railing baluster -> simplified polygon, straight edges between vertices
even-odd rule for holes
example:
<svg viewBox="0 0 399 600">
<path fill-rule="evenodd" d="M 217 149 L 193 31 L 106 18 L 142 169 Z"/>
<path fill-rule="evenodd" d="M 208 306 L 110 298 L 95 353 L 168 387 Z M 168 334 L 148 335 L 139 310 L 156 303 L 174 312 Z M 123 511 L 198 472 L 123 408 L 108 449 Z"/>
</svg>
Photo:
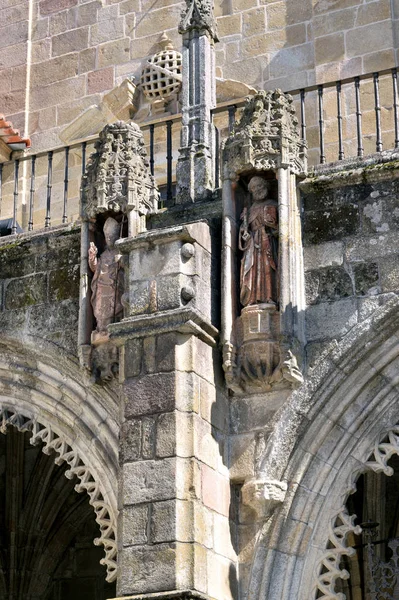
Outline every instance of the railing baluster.
<svg viewBox="0 0 399 600">
<path fill-rule="evenodd" d="M 15 160 L 14 167 L 14 183 L 13 206 L 13 217 L 12 221 L 11 234 L 17 234 L 17 214 L 18 194 L 18 190 L 19 168 L 19 160 Z"/>
<path fill-rule="evenodd" d="M 228 124 L 229 132 L 230 133 L 232 133 L 234 127 L 236 115 L 236 105 L 233 105 L 228 107 L 228 118 L 229 126 Z"/>
<path fill-rule="evenodd" d="M 320 153 L 320 163 L 323 164 L 326 162 L 325 152 L 324 145 L 324 128 L 323 105 L 323 85 L 318 85 L 318 99 L 319 121 L 319 131 Z"/>
<path fill-rule="evenodd" d="M 397 74 L 397 68 L 392 69 L 393 93 L 393 99 L 394 117 L 395 139 L 395 149 L 399 149 L 399 137 L 398 114 L 398 97 Z"/>
<path fill-rule="evenodd" d="M 170 119 L 167 123 L 167 183 L 167 193 L 166 198 L 168 203 L 172 203 L 173 198 L 172 185 L 172 158 L 173 160 L 172 151 L 172 122 Z"/>
<path fill-rule="evenodd" d="M 154 176 L 154 131 L 155 127 L 154 124 L 150 124 L 149 128 L 150 134 L 150 170 L 152 175 Z"/>
<path fill-rule="evenodd" d="M 381 111 L 379 91 L 379 76 L 378 72 L 373 74 L 374 90 L 375 106 L 376 122 L 376 151 L 381 152 L 383 148 L 381 136 Z"/>
<path fill-rule="evenodd" d="M 82 154 L 82 172 L 81 170 L 82 177 L 85 173 L 86 163 L 86 152 L 87 142 L 82 142 L 81 146 Z"/>
<path fill-rule="evenodd" d="M 360 104 L 360 77 L 355 77 L 355 87 L 356 109 L 356 114 L 357 136 L 357 157 L 363 157 L 364 151 L 362 137 L 362 114 Z"/>
<path fill-rule="evenodd" d="M 337 105 L 337 113 L 338 135 L 339 148 L 338 153 L 338 160 L 343 160 L 344 158 L 343 137 L 342 124 L 343 120 L 342 116 L 341 95 L 341 83 L 340 81 L 336 83 Z"/>
<path fill-rule="evenodd" d="M 31 168 L 30 187 L 29 208 L 29 212 L 28 231 L 33 231 L 33 208 L 34 204 L 35 182 L 35 171 L 36 157 L 34 154 L 31 159 Z"/>
<path fill-rule="evenodd" d="M 64 181 L 64 189 L 63 208 L 62 224 L 66 224 L 68 219 L 67 214 L 68 188 L 68 179 L 69 157 L 69 146 L 65 146 L 65 158 Z"/>
<path fill-rule="evenodd" d="M 51 203 L 52 181 L 52 169 L 53 151 L 48 151 L 48 165 L 47 188 L 47 196 L 46 207 L 45 228 L 50 227 L 51 223 Z"/>
<path fill-rule="evenodd" d="M 305 104 L 305 90 L 301 88 L 300 93 L 300 101 L 301 123 L 301 136 L 302 140 L 306 141 L 306 125 Z"/>
</svg>

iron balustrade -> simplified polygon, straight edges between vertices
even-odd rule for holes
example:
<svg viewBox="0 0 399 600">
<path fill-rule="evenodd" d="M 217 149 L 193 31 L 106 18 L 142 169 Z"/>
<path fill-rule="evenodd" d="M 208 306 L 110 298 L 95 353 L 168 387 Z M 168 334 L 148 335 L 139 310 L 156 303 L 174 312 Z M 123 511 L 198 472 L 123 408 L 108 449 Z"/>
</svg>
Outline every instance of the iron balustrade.
<svg viewBox="0 0 399 600">
<path fill-rule="evenodd" d="M 297 112 L 302 140 L 307 141 L 310 165 L 323 164 L 356 156 L 361 158 L 376 151 L 381 152 L 384 148 L 399 149 L 399 106 L 397 76 L 397 68 L 386 70 L 289 91 L 293 97 Z M 79 217 L 79 196 L 80 180 L 85 171 L 87 159 L 93 149 L 98 137 L 93 137 L 64 146 L 32 154 L 18 155 L 13 159 L 0 165 L 0 219 L 11 219 L 11 234 L 20 231 L 20 224 L 27 232 L 70 222 Z M 180 144 L 181 113 L 140 124 L 146 144 L 150 169 L 161 189 L 162 206 L 173 205 L 175 187 L 177 150 Z M 219 104 L 212 112 L 215 148 L 219 150 L 222 142 L 232 131 L 245 103 L 245 98 Z M 217 188 L 221 185 L 220 162 L 220 152 L 215 151 L 215 183 Z"/>
</svg>

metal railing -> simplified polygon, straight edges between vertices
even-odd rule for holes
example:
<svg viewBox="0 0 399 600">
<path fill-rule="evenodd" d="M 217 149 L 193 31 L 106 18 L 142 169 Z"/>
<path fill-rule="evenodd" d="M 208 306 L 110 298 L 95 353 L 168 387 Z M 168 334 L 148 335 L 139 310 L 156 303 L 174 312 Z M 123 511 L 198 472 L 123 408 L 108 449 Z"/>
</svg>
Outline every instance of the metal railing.
<svg viewBox="0 0 399 600">
<path fill-rule="evenodd" d="M 308 142 L 309 164 L 314 165 L 382 151 L 384 147 L 391 149 L 399 149 L 399 137 L 397 68 L 290 91 L 293 96 L 301 129 L 301 137 Z M 30 231 L 70 222 L 78 217 L 80 181 L 89 155 L 93 150 L 97 137 L 92 137 L 72 144 L 17 158 L 0 165 L 0 220 L 7 217 L 11 224 L 8 233 L 14 234 L 21 229 Z M 141 124 L 148 153 L 151 172 L 155 177 L 161 190 L 162 206 L 169 206 L 173 203 L 177 149 L 180 144 L 181 115 L 177 114 Z M 216 148 L 231 132 L 245 102 L 244 98 L 231 103 L 227 102 L 219 105 L 212 111 Z M 216 188 L 220 183 L 219 152 L 216 152 Z"/>
</svg>

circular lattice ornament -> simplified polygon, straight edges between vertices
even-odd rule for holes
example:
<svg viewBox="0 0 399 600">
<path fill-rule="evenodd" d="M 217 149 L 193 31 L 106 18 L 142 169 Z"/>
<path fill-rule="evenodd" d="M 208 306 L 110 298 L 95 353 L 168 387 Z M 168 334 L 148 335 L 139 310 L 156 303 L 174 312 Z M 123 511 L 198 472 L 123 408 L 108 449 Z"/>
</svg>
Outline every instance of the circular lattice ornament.
<svg viewBox="0 0 399 600">
<path fill-rule="evenodd" d="M 181 74 L 182 68 L 182 55 L 174 49 L 171 41 L 164 32 L 160 41 L 162 45 L 162 49 L 149 59 L 142 72 L 141 79 L 141 84 L 142 90 L 145 96 L 151 104 L 154 112 L 160 112 L 164 111 L 167 104 L 176 99 L 181 87 L 182 78 Z"/>
</svg>

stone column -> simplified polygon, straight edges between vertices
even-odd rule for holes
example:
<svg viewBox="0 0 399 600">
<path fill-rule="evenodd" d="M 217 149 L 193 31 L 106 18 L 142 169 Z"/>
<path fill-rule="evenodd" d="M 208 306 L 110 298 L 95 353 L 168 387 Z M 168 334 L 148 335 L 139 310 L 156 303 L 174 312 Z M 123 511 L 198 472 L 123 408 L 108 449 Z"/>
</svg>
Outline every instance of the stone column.
<svg viewBox="0 0 399 600">
<path fill-rule="evenodd" d="M 118 595 L 125 597 L 143 595 L 153 598 L 210 597 L 224 600 L 232 596 L 232 582 L 235 578 L 235 556 L 229 531 L 229 479 L 225 456 L 224 434 L 227 428 L 227 404 L 221 389 L 221 378 L 213 366 L 218 362 L 215 346 L 216 330 L 211 323 L 211 261 L 209 228 L 204 222 L 152 231 L 118 242 L 120 250 L 129 257 L 129 315 L 119 323 L 109 326 L 111 339 L 121 347 L 120 377 L 122 386 L 123 421 L 120 439 L 120 471 L 118 547 Z"/>
<path fill-rule="evenodd" d="M 186 9 L 179 27 L 179 31 L 183 37 L 182 64 L 182 121 L 181 144 L 177 166 L 177 203 L 193 202 L 211 198 L 214 188 L 215 174 L 214 167 L 215 145 L 211 111 L 216 105 L 216 86 L 214 44 L 217 40 L 216 23 L 213 14 L 212 0 L 186 0 Z"/>
<path fill-rule="evenodd" d="M 280 331 L 282 345 L 293 349 L 295 354 L 300 355 L 299 348 L 305 343 L 304 332 L 304 311 L 305 305 L 303 265 L 303 256 L 299 204 L 296 174 L 291 171 L 289 164 L 283 164 L 278 170 L 279 230 L 279 255 L 280 277 Z"/>
</svg>

